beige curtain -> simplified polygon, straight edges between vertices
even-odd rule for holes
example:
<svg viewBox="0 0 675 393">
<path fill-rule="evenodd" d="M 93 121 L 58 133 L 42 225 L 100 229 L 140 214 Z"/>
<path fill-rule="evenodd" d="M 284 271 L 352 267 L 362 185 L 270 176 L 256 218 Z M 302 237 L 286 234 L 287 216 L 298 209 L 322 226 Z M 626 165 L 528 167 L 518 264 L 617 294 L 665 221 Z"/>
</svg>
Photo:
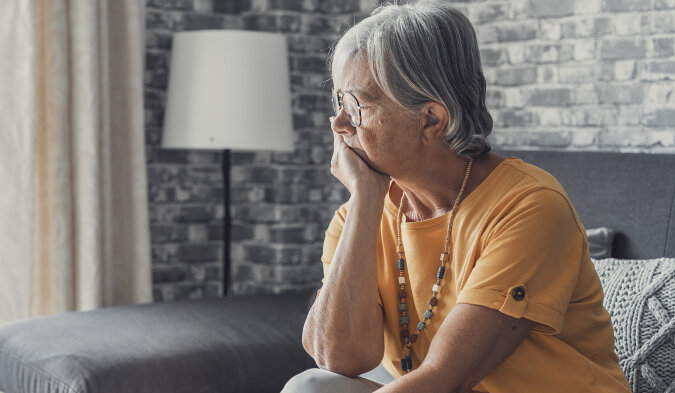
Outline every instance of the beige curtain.
<svg viewBox="0 0 675 393">
<path fill-rule="evenodd" d="M 143 108 L 144 0 L 4 0 L 0 14 L 0 168 L 0 323 L 72 310 L 84 310 L 119 304 L 151 301 L 152 295 L 147 211 Z"/>
</svg>

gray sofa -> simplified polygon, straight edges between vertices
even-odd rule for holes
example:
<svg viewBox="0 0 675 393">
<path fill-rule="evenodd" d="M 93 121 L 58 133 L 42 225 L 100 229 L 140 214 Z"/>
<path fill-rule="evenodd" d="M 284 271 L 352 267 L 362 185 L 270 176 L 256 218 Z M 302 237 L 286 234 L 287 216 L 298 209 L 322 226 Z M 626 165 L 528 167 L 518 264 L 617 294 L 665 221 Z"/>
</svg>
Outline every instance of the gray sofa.
<svg viewBox="0 0 675 393">
<path fill-rule="evenodd" d="M 0 325 L 0 392 L 9 393 L 172 393 L 278 392 L 290 376 L 316 365 L 301 347 L 301 331 L 311 294 L 232 297 L 222 299 L 181 301 L 113 307 L 87 312 L 75 312 Z M 503 151 L 503 155 L 514 155 L 550 171 L 565 187 L 586 228 L 607 227 L 616 231 L 612 256 L 625 259 L 675 258 L 675 155 L 656 155 L 580 152 Z M 665 262 L 650 262 L 645 269 L 630 268 L 638 262 L 626 262 L 596 261 L 615 326 L 623 326 L 621 318 L 629 319 L 639 330 L 624 328 L 617 334 L 617 349 L 635 392 L 664 391 L 672 382 L 674 365 L 668 363 L 675 313 L 675 296 L 669 296 L 674 280 L 657 280 L 673 269 Z M 643 303 L 633 310 L 625 306 L 635 298 L 625 297 L 631 291 L 644 295 Z M 640 325 L 652 322 L 656 327 L 644 335 Z M 640 285 L 648 281 L 651 292 L 644 294 Z M 638 283 L 620 277 L 638 277 Z"/>
</svg>

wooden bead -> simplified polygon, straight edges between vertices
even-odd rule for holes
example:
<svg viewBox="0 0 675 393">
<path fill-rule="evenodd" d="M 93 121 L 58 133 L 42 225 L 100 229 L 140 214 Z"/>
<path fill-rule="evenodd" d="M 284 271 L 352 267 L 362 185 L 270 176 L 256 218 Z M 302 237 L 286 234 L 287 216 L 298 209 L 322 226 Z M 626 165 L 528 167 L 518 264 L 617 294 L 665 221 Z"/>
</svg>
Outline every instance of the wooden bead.
<svg viewBox="0 0 675 393">
<path fill-rule="evenodd" d="M 415 343 L 417 340 L 418 336 L 415 332 L 414 334 L 410 335 L 409 340 L 411 343 Z"/>
<path fill-rule="evenodd" d="M 432 307 L 437 305 L 438 303 L 438 298 L 437 300 L 436 296 L 432 296 L 430 299 L 429 303 Z"/>
</svg>

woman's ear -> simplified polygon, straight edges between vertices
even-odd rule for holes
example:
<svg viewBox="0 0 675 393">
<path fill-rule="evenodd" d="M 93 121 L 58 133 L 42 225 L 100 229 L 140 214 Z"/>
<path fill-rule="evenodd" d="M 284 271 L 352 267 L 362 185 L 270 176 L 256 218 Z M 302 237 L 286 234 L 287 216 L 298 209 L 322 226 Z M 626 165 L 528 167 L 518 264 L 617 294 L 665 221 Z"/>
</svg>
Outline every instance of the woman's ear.
<svg viewBox="0 0 675 393">
<path fill-rule="evenodd" d="M 449 114 L 445 106 L 437 102 L 428 102 L 422 111 L 422 143 L 429 144 L 436 142 L 442 135 L 446 129 L 449 123 Z"/>
</svg>

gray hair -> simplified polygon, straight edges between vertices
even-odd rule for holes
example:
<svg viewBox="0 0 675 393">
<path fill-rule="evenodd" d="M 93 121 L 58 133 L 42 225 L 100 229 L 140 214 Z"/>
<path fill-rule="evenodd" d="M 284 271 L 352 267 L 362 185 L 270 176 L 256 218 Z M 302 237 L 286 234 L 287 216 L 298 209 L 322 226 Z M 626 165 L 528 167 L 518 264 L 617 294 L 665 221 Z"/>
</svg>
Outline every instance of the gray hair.
<svg viewBox="0 0 675 393">
<path fill-rule="evenodd" d="M 331 54 L 331 70 L 334 86 L 338 85 L 344 69 L 350 58 L 367 60 L 372 76 L 377 84 L 389 98 L 404 108 L 414 112 L 421 110 L 427 102 L 438 102 L 445 106 L 450 116 L 450 120 L 443 135 L 444 142 L 456 153 L 465 158 L 477 158 L 491 149 L 487 139 L 492 130 L 493 122 L 485 104 L 486 88 L 475 31 L 467 17 L 446 2 L 424 0 L 419 2 L 400 5 L 388 3 L 377 8 L 366 18 L 348 30 L 335 46 Z"/>
</svg>

